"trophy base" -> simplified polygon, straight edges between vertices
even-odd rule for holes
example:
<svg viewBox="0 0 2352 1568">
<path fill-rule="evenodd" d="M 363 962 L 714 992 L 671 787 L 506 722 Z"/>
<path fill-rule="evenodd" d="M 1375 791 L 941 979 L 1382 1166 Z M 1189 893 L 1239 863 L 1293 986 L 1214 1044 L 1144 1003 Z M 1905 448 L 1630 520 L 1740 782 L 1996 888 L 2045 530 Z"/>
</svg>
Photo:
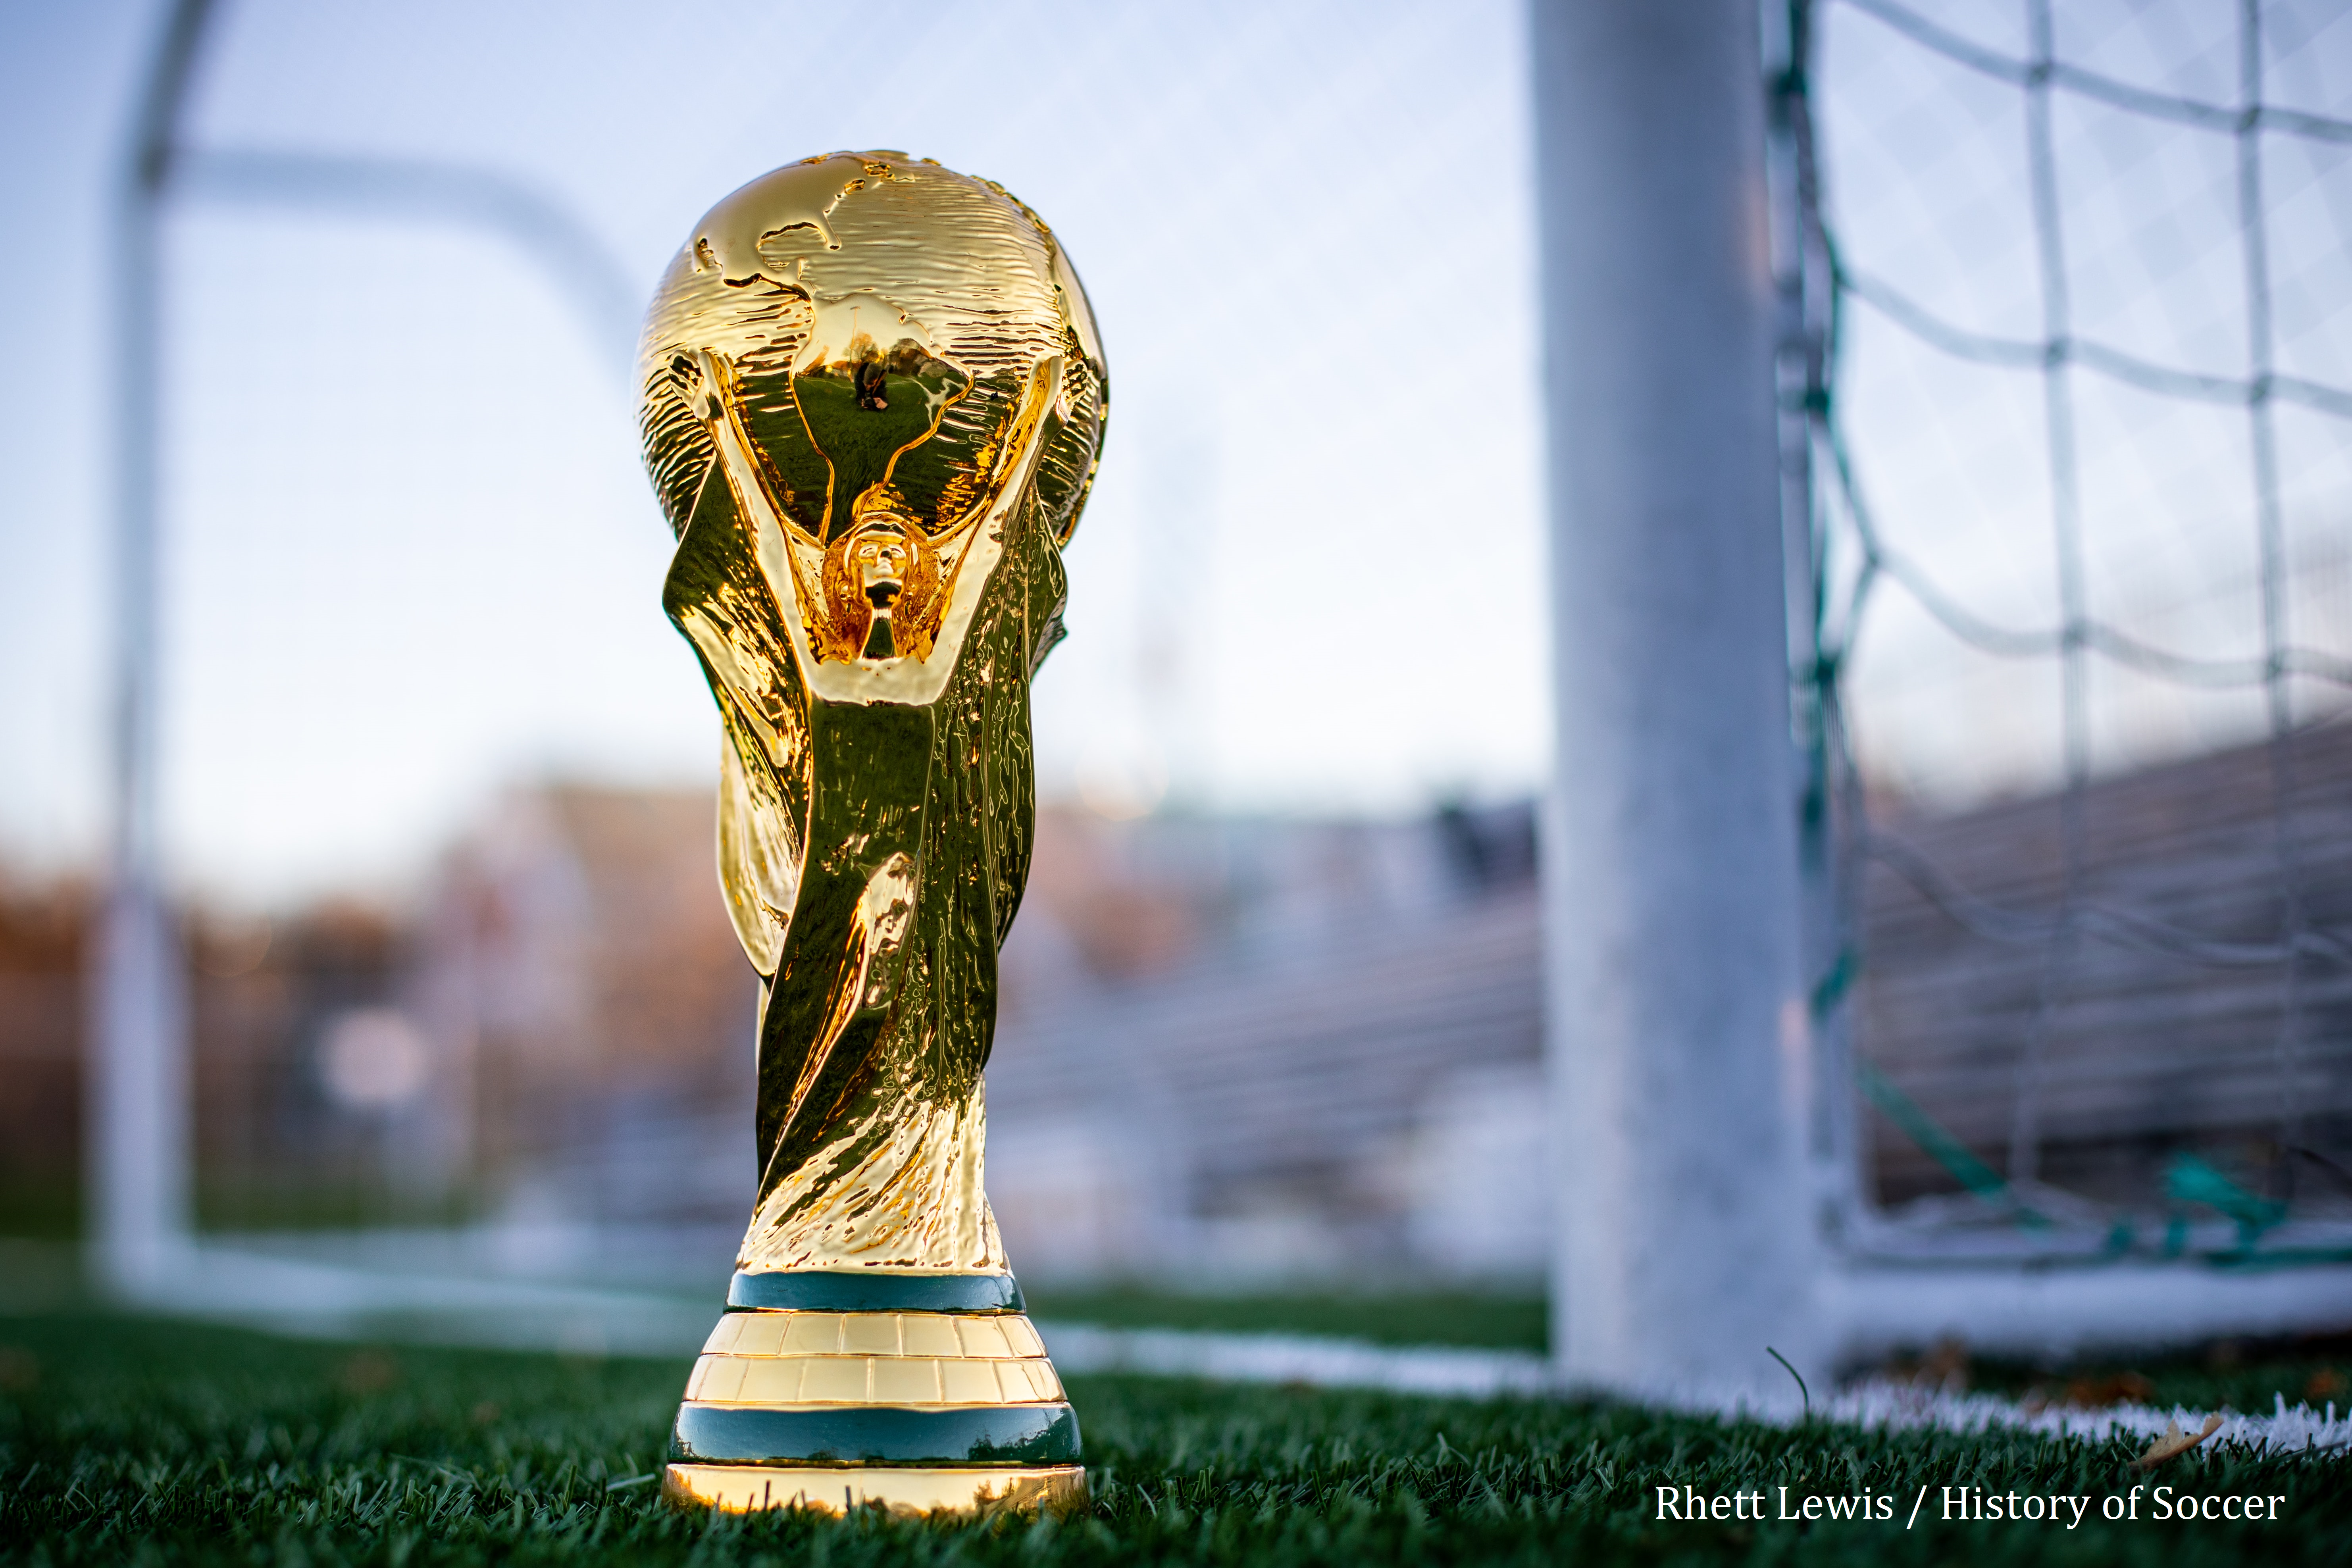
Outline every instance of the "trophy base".
<svg viewBox="0 0 2352 1568">
<path fill-rule="evenodd" d="M 1083 1507 L 1088 1497 L 1076 1419 L 1011 1277 L 793 1271 L 737 1275 L 723 1315 L 689 1376 L 667 1458 L 662 1495 L 675 1505 L 742 1511 L 793 1507 L 839 1514 L 872 1503 L 903 1514 L 1055 1510 Z"/>
<path fill-rule="evenodd" d="M 789 1507 L 836 1515 L 876 1503 L 895 1514 L 912 1516 L 1005 1512 L 1062 1512 L 1084 1508 L 1089 1496 L 1083 1467 L 966 1468 L 857 1467 L 777 1467 L 672 1463 L 666 1467 L 662 1495 L 674 1505 L 741 1513 Z"/>
</svg>

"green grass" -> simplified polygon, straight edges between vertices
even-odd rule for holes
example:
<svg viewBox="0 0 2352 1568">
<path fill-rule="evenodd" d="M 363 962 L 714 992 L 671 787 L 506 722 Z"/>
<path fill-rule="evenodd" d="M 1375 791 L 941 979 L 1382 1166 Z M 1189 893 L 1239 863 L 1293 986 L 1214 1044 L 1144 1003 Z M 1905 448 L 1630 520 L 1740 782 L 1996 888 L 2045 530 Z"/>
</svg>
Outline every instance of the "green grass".
<svg viewBox="0 0 2352 1568">
<path fill-rule="evenodd" d="M 49 1173 L 0 1171 L 0 1244 L 19 1237 L 59 1244 L 78 1239 L 82 1232 L 79 1181 L 72 1176 Z"/>
<path fill-rule="evenodd" d="M 360 1172 L 316 1173 L 300 1182 L 262 1177 L 237 1178 L 209 1173 L 200 1175 L 194 1195 L 199 1230 L 349 1229 L 370 1226 L 451 1225 L 463 1222 L 478 1211 L 478 1200 L 469 1193 L 428 1201 L 390 1193 L 380 1175 Z M 78 1179 L 0 1173 L 0 1245 L 13 1239 L 77 1244 L 86 1231 Z"/>
<path fill-rule="evenodd" d="M 2352 1460 L 2225 1453 L 2153 1478 L 2200 1491 L 2282 1493 L 2290 1499 L 2282 1524 L 1960 1524 L 1937 1521 L 1936 1487 L 2104 1494 L 2128 1488 L 2131 1445 L 1734 1426 L 1607 1405 L 1433 1401 L 1373 1394 L 1073 1377 L 1097 1495 L 1090 1513 L 1069 1521 L 908 1522 L 881 1517 L 707 1519 L 666 1510 L 649 1486 L 685 1363 L 294 1342 L 235 1331 L 82 1314 L 0 1318 L 0 1558 L 22 1563 L 1856 1563 L 2352 1562 Z M 1660 1523 L 1649 1489 L 1670 1482 L 1706 1490 L 1872 1491 L 1898 1499 L 1893 1523 Z M 1900 1518 L 1922 1484 L 1931 1496 L 1916 1530 Z"/>
<path fill-rule="evenodd" d="M 1281 1332 L 1343 1336 L 1391 1344 L 1440 1344 L 1542 1352 L 1548 1343 L 1547 1308 L 1541 1297 L 1465 1292 L 1426 1291 L 1409 1295 L 1276 1293 L 1235 1296 L 1184 1295 L 1142 1289 L 1064 1289 L 1024 1287 L 1030 1313 L 1045 1320 L 1127 1327 L 1161 1327 L 1237 1332 Z"/>
</svg>

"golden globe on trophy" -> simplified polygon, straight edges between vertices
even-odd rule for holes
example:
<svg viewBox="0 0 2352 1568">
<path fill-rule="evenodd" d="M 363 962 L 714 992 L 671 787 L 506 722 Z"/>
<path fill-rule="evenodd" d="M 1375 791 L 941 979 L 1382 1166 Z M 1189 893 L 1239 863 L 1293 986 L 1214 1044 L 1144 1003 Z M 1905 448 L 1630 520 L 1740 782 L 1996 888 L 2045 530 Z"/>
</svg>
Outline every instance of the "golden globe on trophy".
<svg viewBox="0 0 2352 1568">
<path fill-rule="evenodd" d="M 1034 826 L 1030 679 L 1060 635 L 1066 579 L 1060 561 L 1092 484 L 1107 408 L 1106 366 L 1084 289 L 1049 227 L 998 186 L 896 152 L 812 157 L 749 183 L 706 215 L 658 287 L 640 348 L 644 457 L 678 542 L 663 602 L 698 652 L 724 721 L 718 833 L 720 878 L 737 932 L 760 978 L 756 1199 L 722 1316 L 689 1375 L 663 1487 L 673 1501 L 730 1509 L 887 1507 L 911 1511 L 1075 1506 L 1087 1497 L 1076 1420 L 1024 1306 L 983 1190 L 984 1083 L 996 1010 L 998 954 L 1024 887 Z"/>
</svg>

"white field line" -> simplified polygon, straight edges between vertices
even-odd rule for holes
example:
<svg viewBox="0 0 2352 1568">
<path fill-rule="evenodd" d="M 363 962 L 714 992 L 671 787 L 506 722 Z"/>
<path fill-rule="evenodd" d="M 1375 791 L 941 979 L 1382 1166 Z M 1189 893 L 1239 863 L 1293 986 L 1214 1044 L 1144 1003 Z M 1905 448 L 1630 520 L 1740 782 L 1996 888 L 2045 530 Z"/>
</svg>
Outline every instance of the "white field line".
<svg viewBox="0 0 2352 1568">
<path fill-rule="evenodd" d="M 1067 1373 L 1127 1373 L 1240 1382 L 1378 1389 L 1403 1393 L 1487 1398 L 1508 1394 L 1542 1395 L 1559 1390 L 1558 1373 L 1545 1358 L 1532 1353 L 1439 1346 L 1396 1347 L 1348 1339 L 1279 1333 L 1229 1333 L 1154 1329 L 1123 1329 L 1042 1321 L 1036 1325 L 1058 1370 Z"/>
<path fill-rule="evenodd" d="M 1879 1429 L 1930 1428 L 1966 1433 L 2004 1428 L 2096 1441 L 2117 1436 L 2154 1439 L 2174 1424 L 2192 1434 L 2200 1427 L 2208 1412 L 2121 1405 L 2095 1410 L 2051 1405 L 2031 1410 L 2000 1396 L 1930 1391 L 1916 1385 L 1869 1380 L 1841 1392 L 1822 1405 L 1822 1413 L 1829 1419 Z M 2258 1450 L 2300 1451 L 2308 1447 L 2341 1453 L 2352 1447 L 2352 1408 L 2340 1415 L 2333 1400 L 2317 1411 L 2306 1403 L 2290 1406 L 2275 1394 L 2273 1412 L 2262 1415 L 2222 1411 L 2222 1425 L 2203 1447 L 2209 1449 L 2233 1444 Z"/>
<path fill-rule="evenodd" d="M 147 1310 L 330 1340 L 388 1340 L 656 1357 L 692 1355 L 718 1318 L 718 1302 L 636 1291 L 419 1271 L 393 1272 L 291 1259 L 211 1246 L 192 1249 L 168 1289 L 136 1302 Z M 1573 1386 L 1547 1359 L 1530 1352 L 1429 1345 L 1399 1347 L 1325 1336 L 1116 1328 L 1047 1321 L 1037 1324 L 1056 1365 L 1064 1373 L 1119 1373 L 1457 1397 L 1573 1397 L 1591 1392 Z M 1871 1380 L 1823 1396 L 1815 1405 L 1819 1418 L 1871 1428 L 1979 1432 L 2000 1428 L 2092 1440 L 2160 1436 L 2171 1422 L 2194 1432 L 2206 1413 L 2122 1405 L 2095 1411 L 2047 1405 L 2032 1411 L 2009 1399 Z M 2352 1451 L 2352 1412 L 2279 1402 L 2269 1415 L 2224 1414 L 2223 1425 L 2202 1450 L 2227 1445 L 2277 1450 Z M 1783 1398 L 1729 1402 L 1687 1397 L 1657 1401 L 1693 1413 L 1793 1425 L 1802 1415 L 1793 1389 Z"/>
<path fill-rule="evenodd" d="M 1579 1393 L 1545 1358 L 1528 1352 L 1431 1346 L 1391 1348 L 1365 1342 L 1300 1335 L 1223 1333 L 1046 1322 L 1038 1325 L 1057 1368 L 1067 1373 L 1123 1373 L 1475 1398 L 1573 1396 Z M 1874 1429 L 1932 1428 L 1962 1433 L 2011 1429 L 2095 1441 L 2114 1436 L 2156 1438 L 2174 1421 L 2193 1433 L 2206 1413 L 2125 1405 L 2092 1410 L 2051 1406 L 2032 1409 L 1991 1394 L 1959 1394 L 1872 1379 L 1819 1401 L 1818 1418 Z M 2224 1414 L 2223 1425 L 2205 1447 L 2234 1444 L 2258 1449 L 2341 1451 L 2352 1446 L 2352 1413 L 2280 1401 L 2271 1415 Z M 1803 1416 L 1794 1394 L 1787 1402 L 1726 1406 L 1708 1401 L 1670 1401 L 1696 1414 L 1742 1416 L 1790 1426 Z"/>
</svg>

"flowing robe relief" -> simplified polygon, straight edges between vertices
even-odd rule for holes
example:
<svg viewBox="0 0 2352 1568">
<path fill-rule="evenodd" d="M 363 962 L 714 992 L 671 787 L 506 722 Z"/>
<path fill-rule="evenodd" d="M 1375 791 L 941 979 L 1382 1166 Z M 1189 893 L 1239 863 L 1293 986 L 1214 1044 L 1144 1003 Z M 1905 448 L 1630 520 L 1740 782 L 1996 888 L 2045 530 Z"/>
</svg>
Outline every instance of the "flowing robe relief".
<svg viewBox="0 0 2352 1568">
<path fill-rule="evenodd" d="M 998 1271 L 1007 1267 L 982 1191 L 983 1069 L 993 1032 L 997 950 L 1019 904 L 1034 827 L 1028 675 L 1057 626 L 1066 587 L 1058 555 L 1030 508 L 1016 510 L 1007 547 L 992 573 L 942 697 L 929 705 L 814 700 L 788 679 L 781 682 L 805 715 L 790 760 L 808 781 L 796 792 L 777 785 L 757 718 L 730 712 L 724 837 L 740 886 L 760 885 L 759 860 L 789 858 L 793 837 L 810 847 L 762 996 L 759 1041 L 760 1201 L 739 1262 L 743 1268 L 877 1265 Z M 730 581 L 731 565 L 745 559 L 743 521 L 728 487 L 710 485 L 698 506 L 670 578 L 670 611 L 699 647 L 730 641 L 721 625 L 765 584 Z M 804 793 L 807 827 L 797 837 L 773 832 L 761 820 Z M 765 788 L 741 782 L 766 772 Z"/>
</svg>

